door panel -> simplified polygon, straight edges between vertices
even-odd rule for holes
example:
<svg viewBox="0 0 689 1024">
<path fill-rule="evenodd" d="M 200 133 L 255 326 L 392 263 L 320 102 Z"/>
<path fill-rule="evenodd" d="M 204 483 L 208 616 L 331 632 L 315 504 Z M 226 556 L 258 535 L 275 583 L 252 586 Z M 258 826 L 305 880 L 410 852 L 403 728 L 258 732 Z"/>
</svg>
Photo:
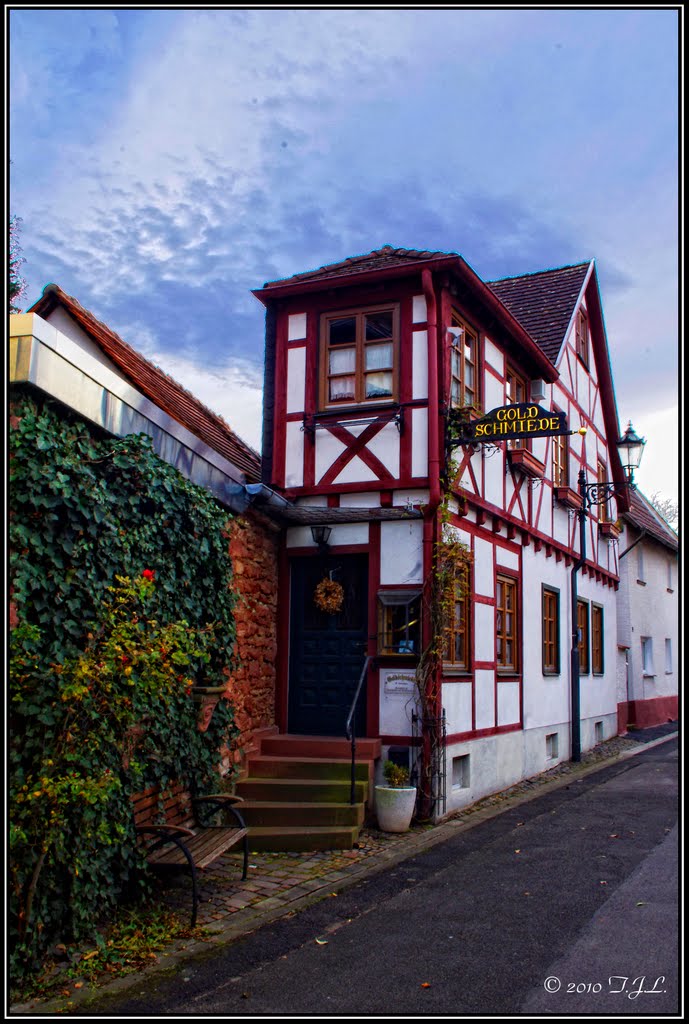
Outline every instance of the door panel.
<svg viewBox="0 0 689 1024">
<path fill-rule="evenodd" d="M 293 559 L 291 570 L 289 713 L 288 728 L 290 732 L 312 735 L 344 736 L 346 720 L 366 656 L 367 618 L 368 609 L 367 594 L 368 561 L 366 556 L 352 555 L 334 556 Z M 313 596 L 319 582 L 330 573 L 344 588 L 343 608 L 335 615 L 324 614 L 314 605 Z M 365 735 L 365 683 L 357 707 L 355 730 L 358 735 Z"/>
</svg>

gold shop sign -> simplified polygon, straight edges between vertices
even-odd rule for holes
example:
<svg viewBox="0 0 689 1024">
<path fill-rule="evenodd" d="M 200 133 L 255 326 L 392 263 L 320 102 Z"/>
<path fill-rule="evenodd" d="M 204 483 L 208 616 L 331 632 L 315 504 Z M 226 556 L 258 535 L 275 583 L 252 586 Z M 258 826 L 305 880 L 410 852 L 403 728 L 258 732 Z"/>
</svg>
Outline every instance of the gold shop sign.
<svg viewBox="0 0 689 1024">
<path fill-rule="evenodd" d="M 479 420 L 460 424 L 455 443 L 466 444 L 481 442 L 491 442 L 549 436 L 568 433 L 566 413 L 557 411 L 549 411 L 536 404 L 530 403 L 518 403 L 493 409 Z"/>
</svg>

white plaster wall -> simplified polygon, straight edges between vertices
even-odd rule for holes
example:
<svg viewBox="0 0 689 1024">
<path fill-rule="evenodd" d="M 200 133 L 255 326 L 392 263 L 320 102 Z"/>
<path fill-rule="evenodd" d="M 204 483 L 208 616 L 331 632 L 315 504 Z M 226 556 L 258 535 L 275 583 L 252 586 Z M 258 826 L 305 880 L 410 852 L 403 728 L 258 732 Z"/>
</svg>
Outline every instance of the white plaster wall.
<svg viewBox="0 0 689 1024">
<path fill-rule="evenodd" d="M 345 493 L 340 496 L 340 505 L 343 507 L 365 507 L 369 508 L 374 507 L 380 507 L 380 492 L 363 492 L 361 493 Z"/>
<path fill-rule="evenodd" d="M 369 441 L 367 447 L 395 478 L 399 478 L 400 464 L 400 435 L 395 423 L 389 423 Z"/>
<path fill-rule="evenodd" d="M 94 358 L 98 363 L 106 367 L 117 376 L 127 381 L 127 379 L 119 367 L 108 358 L 102 350 L 64 309 L 57 307 L 45 320 Z"/>
<path fill-rule="evenodd" d="M 345 449 L 345 445 L 326 430 L 318 430 L 315 435 L 316 439 L 315 452 L 315 476 L 316 480 L 320 480 L 334 461 Z"/>
<path fill-rule="evenodd" d="M 412 305 L 412 317 L 413 323 L 422 323 L 427 321 L 427 310 L 425 297 L 422 295 L 413 296 Z"/>
<path fill-rule="evenodd" d="M 490 670 L 476 670 L 474 674 L 475 684 L 475 717 L 477 730 L 495 727 L 496 721 L 494 672 Z"/>
<path fill-rule="evenodd" d="M 476 661 L 494 662 L 495 658 L 495 644 L 494 633 L 495 623 L 493 606 L 481 603 L 476 603 L 473 608 L 474 614 L 474 657 Z"/>
<path fill-rule="evenodd" d="M 519 685 L 518 681 L 502 681 L 498 680 L 497 687 L 498 710 L 497 717 L 497 722 L 498 726 L 518 723 L 520 719 L 519 692 Z"/>
<path fill-rule="evenodd" d="M 484 350 L 484 355 L 485 361 L 491 365 L 500 375 L 504 377 L 504 357 L 502 352 L 496 347 L 494 343 L 485 337 Z M 494 406 L 486 406 L 486 411 Z M 504 404 L 501 402 L 498 404 Z"/>
<path fill-rule="evenodd" d="M 287 385 L 286 408 L 287 413 L 300 412 L 304 411 L 305 383 L 305 371 L 306 351 L 305 347 L 288 349 L 287 356 Z"/>
<path fill-rule="evenodd" d="M 426 330 L 412 332 L 412 398 L 417 399 L 428 398 L 428 336 Z"/>
<path fill-rule="evenodd" d="M 299 313 L 288 315 L 288 341 L 306 339 L 306 330 L 307 326 L 306 313 Z"/>
<path fill-rule="evenodd" d="M 499 507 L 503 508 L 504 484 L 504 460 L 501 453 L 493 453 L 490 457 L 482 446 L 481 455 L 485 472 L 484 495 L 486 500 Z"/>
<path fill-rule="evenodd" d="M 303 474 L 304 452 L 303 448 L 304 438 L 300 422 L 287 422 L 286 427 L 285 477 L 285 483 L 287 487 L 298 487 L 303 485 Z"/>
<path fill-rule="evenodd" d="M 380 479 L 373 470 L 357 456 L 354 456 L 334 479 L 333 483 L 338 484 L 364 482 L 373 482 Z"/>
<path fill-rule="evenodd" d="M 414 520 L 410 522 L 381 522 L 381 572 L 380 581 L 382 585 L 422 584 L 423 574 L 422 522 Z"/>
<path fill-rule="evenodd" d="M 405 506 L 409 504 L 417 507 L 428 502 L 429 498 L 429 490 L 422 488 L 408 489 L 397 490 L 393 492 L 393 506 Z"/>
<path fill-rule="evenodd" d="M 478 536 L 474 543 L 474 561 L 473 565 L 474 575 L 474 587 L 475 593 L 488 597 L 494 597 L 494 574 L 493 545 Z"/>
<path fill-rule="evenodd" d="M 499 546 L 496 550 L 496 565 L 500 568 L 504 568 L 518 571 L 520 563 L 519 554 L 515 551 Z"/>
<path fill-rule="evenodd" d="M 570 571 L 562 562 L 558 563 L 554 557 L 547 558 L 544 551 L 538 552 L 531 546 L 523 550 L 522 606 L 523 632 L 523 690 L 524 724 L 526 729 L 545 727 L 550 724 L 569 720 L 570 695 L 569 682 L 569 663 L 571 640 L 570 593 Z M 560 673 L 556 676 L 542 674 L 542 588 L 543 584 L 559 591 L 559 609 Z"/>
<path fill-rule="evenodd" d="M 504 405 L 504 384 L 496 379 L 492 373 L 484 373 L 485 388 L 484 393 L 485 397 L 484 402 L 484 407 L 486 414 L 493 409 Z"/>
<path fill-rule="evenodd" d="M 442 688 L 442 697 L 443 707 L 446 713 L 447 734 L 452 734 L 471 731 L 473 727 L 472 722 L 472 681 L 454 681 L 444 682 Z"/>
<path fill-rule="evenodd" d="M 412 452 L 411 469 L 413 477 L 424 477 L 428 475 L 428 414 L 426 409 L 412 409 Z"/>
</svg>

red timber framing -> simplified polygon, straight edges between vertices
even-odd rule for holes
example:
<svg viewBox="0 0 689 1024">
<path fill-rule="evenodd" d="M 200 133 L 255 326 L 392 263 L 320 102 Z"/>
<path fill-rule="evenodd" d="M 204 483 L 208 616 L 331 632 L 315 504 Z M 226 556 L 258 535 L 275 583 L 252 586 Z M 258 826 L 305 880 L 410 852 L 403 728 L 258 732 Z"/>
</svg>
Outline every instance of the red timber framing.
<svg viewBox="0 0 689 1024">
<path fill-rule="evenodd" d="M 455 314 L 476 333 L 477 404 L 486 412 L 499 402 L 486 400 L 488 394 L 509 403 L 508 372 L 522 381 L 525 401 L 530 401 L 531 382 L 542 380 L 553 388 L 544 404 L 564 410 L 571 430 L 586 424 L 588 435 L 569 438 L 569 487 L 576 492 L 579 467 L 595 480 L 599 455 L 611 451 L 606 463 L 613 480 L 621 481 L 619 458 L 607 445 L 616 437 L 616 409 L 594 271 L 578 278 L 570 316 L 585 301 L 589 332 L 589 372 L 576 357 L 565 320 L 559 349 L 540 347 L 497 296 L 455 255 L 421 254 L 414 266 L 387 266 L 380 252 L 370 270 L 357 271 L 359 256 L 327 271 L 319 281 L 317 271 L 264 287 L 260 295 L 277 309 L 273 414 L 273 473 L 268 483 L 288 499 L 321 498 L 319 505 L 358 504 L 353 496 L 372 497 L 382 508 L 400 504 L 399 491 L 425 491 L 419 576 L 430 574 L 439 527 L 435 504 L 440 478 L 423 468 L 438 469 L 452 380 L 451 349 L 447 333 Z M 448 728 L 447 744 L 523 730 L 525 714 L 524 656 L 527 643 L 525 597 L 533 588 L 533 573 L 543 570 L 565 591 L 560 576 L 575 563 L 579 548 L 577 514 L 556 499 L 552 482 L 552 439 L 534 447 L 545 469 L 541 480 L 538 466 L 511 464 L 504 442 L 492 455 L 466 446 L 453 451 L 459 469 L 452 488 L 459 510 L 449 518 L 485 560 L 478 581 L 472 573 L 470 655 L 468 667 L 442 666 L 441 687 L 471 686 L 471 694 L 461 691 L 461 713 Z M 397 309 L 398 324 L 393 397 L 348 404 L 342 394 L 329 393 L 330 407 L 323 400 L 323 317 L 350 311 L 356 317 L 382 307 Z M 368 655 L 377 657 L 378 592 L 398 586 L 390 577 L 392 561 L 385 521 L 368 521 L 368 545 L 333 543 L 333 551 L 368 554 Z M 496 615 L 498 575 L 515 581 L 518 656 L 514 668 L 499 670 L 495 636 L 477 645 L 475 613 Z M 314 546 L 286 547 L 281 552 L 278 727 L 287 729 L 290 560 L 315 555 Z M 412 745 L 413 736 L 393 734 L 405 721 L 389 716 L 378 667 L 370 669 L 366 701 L 366 734 L 389 744 Z M 595 515 L 587 517 L 587 560 L 580 573 L 603 588 L 618 589 L 616 546 L 601 536 Z M 291 365 L 305 365 L 303 410 L 289 397 L 299 390 L 288 378 L 288 356 L 304 348 Z M 289 314 L 305 316 L 305 337 L 288 340 Z M 326 380 L 350 373 L 328 361 Z M 494 593 L 476 593 L 477 585 L 487 591 L 492 556 Z M 529 717 L 534 699 L 530 676 L 525 691 Z M 296 441 L 303 446 L 303 475 L 296 453 Z M 427 364 L 428 393 L 422 386 L 424 360 Z M 295 447 L 285 458 L 289 432 Z M 328 352 L 333 350 L 335 334 L 328 335 Z M 441 445 L 432 451 L 437 427 Z M 392 654 L 377 661 L 387 667 Z"/>
</svg>

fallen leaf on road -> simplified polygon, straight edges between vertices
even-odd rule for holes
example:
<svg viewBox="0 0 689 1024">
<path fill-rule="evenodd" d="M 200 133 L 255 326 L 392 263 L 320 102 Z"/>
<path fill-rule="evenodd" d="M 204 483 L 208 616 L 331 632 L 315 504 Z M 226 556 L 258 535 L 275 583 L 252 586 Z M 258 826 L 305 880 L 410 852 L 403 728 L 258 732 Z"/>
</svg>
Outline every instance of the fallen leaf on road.
<svg viewBox="0 0 689 1024">
<path fill-rule="evenodd" d="M 644 901 L 638 901 L 636 904 L 637 907 L 644 906 L 648 904 Z"/>
<path fill-rule="evenodd" d="M 421 987 L 425 988 L 429 988 L 431 987 L 430 983 L 426 982 L 422 982 L 424 983 L 421 983 Z"/>
<path fill-rule="evenodd" d="M 316 938 L 315 940 L 316 944 L 323 945 L 327 944 L 328 940 L 320 939 L 321 938 Z"/>
<path fill-rule="evenodd" d="M 515 849 L 515 854 L 519 854 L 521 851 L 521 849 Z"/>
<path fill-rule="evenodd" d="M 607 881 L 603 880 L 600 880 L 600 885 L 607 885 Z"/>
<path fill-rule="evenodd" d="M 609 838 L 614 839 L 619 838 L 619 834 L 613 834 L 609 835 Z"/>
</svg>

